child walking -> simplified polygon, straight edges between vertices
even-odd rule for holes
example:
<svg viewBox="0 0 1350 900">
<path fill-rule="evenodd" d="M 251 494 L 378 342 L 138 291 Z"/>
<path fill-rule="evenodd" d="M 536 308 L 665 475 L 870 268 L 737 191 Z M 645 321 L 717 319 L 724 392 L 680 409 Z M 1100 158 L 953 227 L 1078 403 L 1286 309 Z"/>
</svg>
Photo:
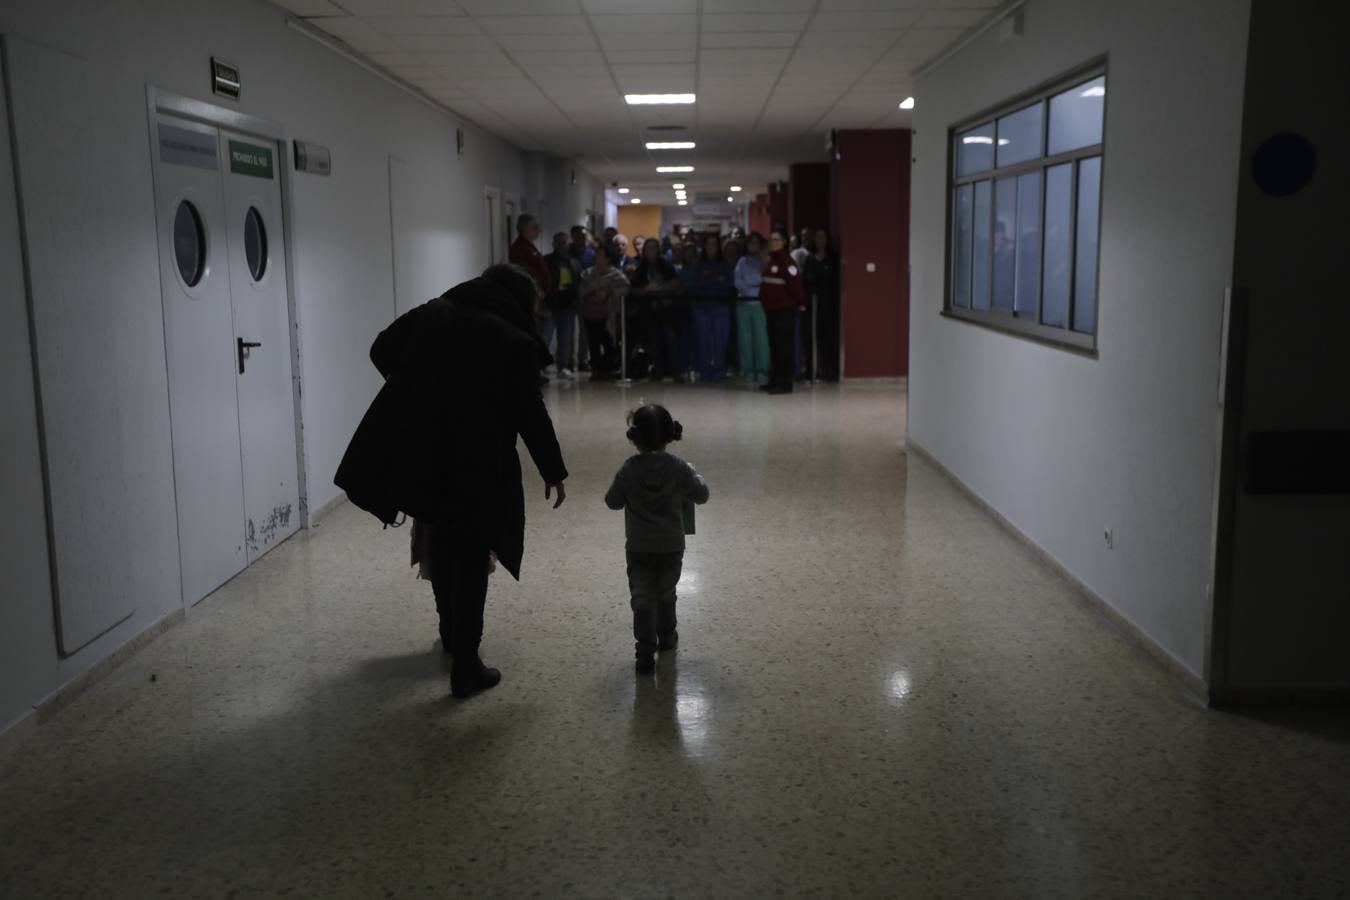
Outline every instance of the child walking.
<svg viewBox="0 0 1350 900">
<path fill-rule="evenodd" d="M 668 445 L 682 438 L 682 427 L 663 406 L 647 404 L 629 414 L 627 436 L 640 453 L 625 461 L 604 498 L 609 509 L 625 511 L 626 556 L 634 624 L 636 668 L 639 673 L 654 672 L 656 651 L 674 650 L 678 642 L 676 611 L 676 587 L 681 574 L 685 543 L 684 507 L 687 503 L 704 504 L 709 498 L 709 487 L 692 465 L 665 451 Z"/>
</svg>

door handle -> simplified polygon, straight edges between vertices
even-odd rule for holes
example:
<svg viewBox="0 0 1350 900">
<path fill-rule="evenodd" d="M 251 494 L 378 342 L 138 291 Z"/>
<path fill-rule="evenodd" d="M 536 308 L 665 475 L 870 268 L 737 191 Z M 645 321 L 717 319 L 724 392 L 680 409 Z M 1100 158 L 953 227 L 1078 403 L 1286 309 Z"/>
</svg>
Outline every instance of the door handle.
<svg viewBox="0 0 1350 900">
<path fill-rule="evenodd" d="M 248 342 L 241 338 L 237 338 L 238 370 L 240 375 L 245 373 L 245 361 L 249 350 L 261 347 L 261 343 L 257 342 Z"/>
</svg>

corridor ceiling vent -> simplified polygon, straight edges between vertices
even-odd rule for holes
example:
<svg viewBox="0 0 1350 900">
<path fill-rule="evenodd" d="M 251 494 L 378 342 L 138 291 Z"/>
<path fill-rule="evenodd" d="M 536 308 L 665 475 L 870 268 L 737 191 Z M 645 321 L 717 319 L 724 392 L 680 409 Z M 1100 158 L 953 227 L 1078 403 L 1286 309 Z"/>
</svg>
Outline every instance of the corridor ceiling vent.
<svg viewBox="0 0 1350 900">
<path fill-rule="evenodd" d="M 899 109 L 904 110 L 913 110 L 915 107 L 915 97 L 909 96 L 899 103 Z"/>
<path fill-rule="evenodd" d="M 625 94 L 624 98 L 627 104 L 632 105 L 681 105 L 694 104 L 696 100 L 696 95 L 692 93 L 673 93 L 669 94 Z"/>
<path fill-rule="evenodd" d="M 660 166 L 655 170 L 659 173 L 691 173 L 695 171 L 695 166 Z"/>
<path fill-rule="evenodd" d="M 674 142 L 646 142 L 646 149 L 651 150 L 690 150 L 696 148 L 696 142 L 690 141 L 678 141 Z"/>
</svg>

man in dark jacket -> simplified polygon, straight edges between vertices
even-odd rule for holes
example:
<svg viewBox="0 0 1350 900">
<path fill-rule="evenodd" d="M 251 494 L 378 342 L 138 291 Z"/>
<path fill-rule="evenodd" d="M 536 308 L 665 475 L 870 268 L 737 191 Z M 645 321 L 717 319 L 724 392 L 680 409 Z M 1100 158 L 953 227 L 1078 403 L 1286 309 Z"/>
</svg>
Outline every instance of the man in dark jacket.
<svg viewBox="0 0 1350 900">
<path fill-rule="evenodd" d="M 565 233 L 559 232 L 553 236 L 553 252 L 545 256 L 544 260 L 550 271 L 550 290 L 545 301 L 550 313 L 550 324 L 540 332 L 546 345 L 552 336 L 557 335 L 556 370 L 559 379 L 570 380 L 575 378 L 574 344 L 575 340 L 578 292 L 581 270 L 578 260 L 571 255 L 568 237 Z"/>
<path fill-rule="evenodd" d="M 515 266 L 500 265 L 397 318 L 372 344 L 371 359 L 387 381 L 354 436 L 335 479 L 355 503 L 390 523 L 399 513 L 414 516 L 413 561 L 433 583 L 444 650 L 453 655 L 451 679 L 454 696 L 463 697 L 498 684 L 501 673 L 484 665 L 478 656 L 492 555 L 518 580 L 523 553 L 524 499 L 516 436 L 522 438 L 546 485 L 546 500 L 556 491 L 555 509 L 564 502 L 567 470 L 537 382 L 538 370 L 549 362 L 547 350 L 533 330 L 532 311 L 539 291 L 528 273 Z"/>
</svg>

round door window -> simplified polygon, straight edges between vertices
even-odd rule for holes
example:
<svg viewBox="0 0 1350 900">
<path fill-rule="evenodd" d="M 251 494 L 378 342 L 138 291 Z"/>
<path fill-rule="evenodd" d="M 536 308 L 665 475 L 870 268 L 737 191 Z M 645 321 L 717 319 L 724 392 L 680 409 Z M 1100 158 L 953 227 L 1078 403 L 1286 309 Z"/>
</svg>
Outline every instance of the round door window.
<svg viewBox="0 0 1350 900">
<path fill-rule="evenodd" d="M 173 239 L 176 264 L 181 277 L 188 287 L 195 287 L 201 280 L 205 272 L 206 249 L 206 237 L 204 227 L 199 213 L 193 204 L 183 199 L 178 206 L 174 220 Z"/>
<path fill-rule="evenodd" d="M 268 250 L 266 230 L 261 214 L 255 207 L 250 207 L 246 215 L 244 230 L 245 255 L 249 270 L 254 281 L 260 281 L 265 274 L 268 262 Z"/>
</svg>

